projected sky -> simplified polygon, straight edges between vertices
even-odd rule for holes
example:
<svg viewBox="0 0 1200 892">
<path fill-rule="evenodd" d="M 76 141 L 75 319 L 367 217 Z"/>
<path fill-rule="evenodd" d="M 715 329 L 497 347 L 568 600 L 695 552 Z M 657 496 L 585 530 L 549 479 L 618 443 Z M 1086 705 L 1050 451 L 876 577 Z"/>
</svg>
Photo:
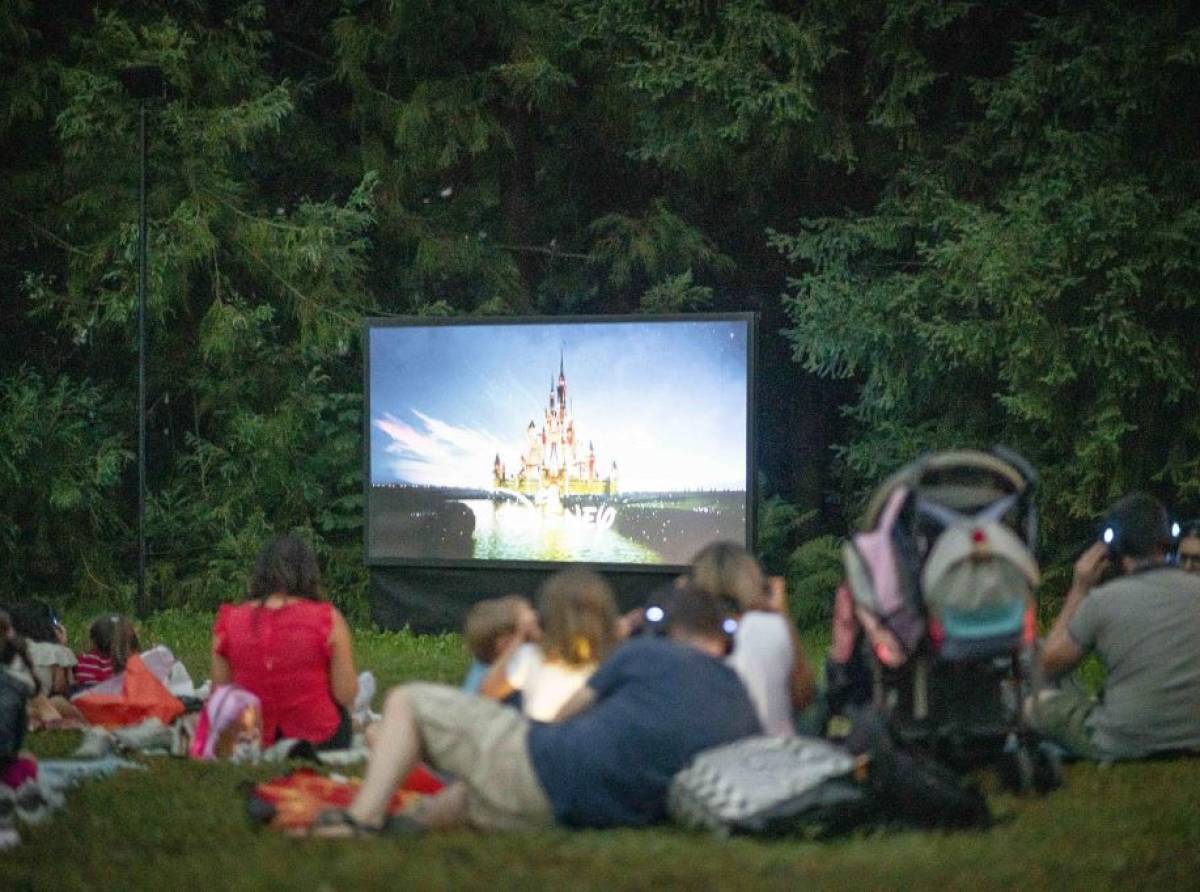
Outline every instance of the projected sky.
<svg viewBox="0 0 1200 892">
<path fill-rule="evenodd" d="M 522 451 L 528 422 L 541 426 L 552 384 L 557 382 L 561 354 L 577 433 L 584 447 L 593 443 L 598 467 L 607 470 L 613 460 L 618 464 L 621 489 L 627 492 L 746 488 L 747 326 L 743 320 L 407 327 L 382 327 L 370 329 L 371 483 L 469 487 L 490 487 L 495 455 L 514 467 Z"/>
</svg>

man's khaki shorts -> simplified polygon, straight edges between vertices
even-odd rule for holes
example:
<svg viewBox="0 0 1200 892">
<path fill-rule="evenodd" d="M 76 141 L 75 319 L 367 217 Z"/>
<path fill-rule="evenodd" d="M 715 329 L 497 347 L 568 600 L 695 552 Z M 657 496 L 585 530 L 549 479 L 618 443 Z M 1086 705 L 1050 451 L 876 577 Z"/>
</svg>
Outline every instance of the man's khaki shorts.
<svg viewBox="0 0 1200 892">
<path fill-rule="evenodd" d="M 1034 698 L 1029 714 L 1030 723 L 1037 732 L 1064 747 L 1073 755 L 1083 759 L 1099 761 L 1111 760 L 1115 755 L 1107 752 L 1094 741 L 1087 723 L 1089 715 L 1096 705 L 1095 699 L 1086 694 L 1082 689 L 1071 683 L 1065 683 L 1060 689 L 1040 691 Z"/>
<path fill-rule="evenodd" d="M 554 824 L 552 808 L 530 762 L 528 747 L 529 722 L 517 709 L 443 685 L 415 683 L 404 687 L 419 732 L 422 754 L 435 769 L 449 773 L 465 783 L 467 790 L 467 818 L 473 826 L 487 831 L 543 828 Z"/>
</svg>

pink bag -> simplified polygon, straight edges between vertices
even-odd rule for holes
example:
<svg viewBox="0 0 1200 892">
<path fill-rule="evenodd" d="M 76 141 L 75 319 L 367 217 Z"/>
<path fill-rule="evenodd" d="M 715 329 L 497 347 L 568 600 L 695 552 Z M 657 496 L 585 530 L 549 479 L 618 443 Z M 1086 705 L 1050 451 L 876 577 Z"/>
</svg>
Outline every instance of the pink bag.
<svg viewBox="0 0 1200 892">
<path fill-rule="evenodd" d="M 197 723 L 189 753 L 193 759 L 223 759 L 237 762 L 256 761 L 261 749 L 262 723 L 260 700 L 255 694 L 235 684 L 226 684 L 214 691 L 207 700 Z"/>
</svg>

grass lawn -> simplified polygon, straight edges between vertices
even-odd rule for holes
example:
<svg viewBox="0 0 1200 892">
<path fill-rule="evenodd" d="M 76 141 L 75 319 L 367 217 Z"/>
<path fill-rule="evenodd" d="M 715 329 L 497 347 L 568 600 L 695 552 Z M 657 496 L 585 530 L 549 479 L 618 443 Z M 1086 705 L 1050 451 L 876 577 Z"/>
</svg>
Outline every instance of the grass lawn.
<svg viewBox="0 0 1200 892">
<path fill-rule="evenodd" d="M 281 773 L 281 766 L 255 768 L 160 759 L 147 760 L 148 771 L 127 771 L 71 790 L 66 808 L 40 828 L 22 828 L 23 846 L 0 856 L 0 889 L 245 889 L 350 890 L 384 888 L 577 888 L 638 889 L 663 886 L 708 889 L 835 887 L 904 888 L 1197 888 L 1200 865 L 1200 760 L 1095 767 L 1069 766 L 1066 787 L 1048 798 L 991 797 L 1000 825 L 984 833 L 874 833 L 826 843 L 723 841 L 672 829 L 596 832 L 554 832 L 489 838 L 465 832 L 411 839 L 330 842 L 297 840 L 253 828 L 245 818 L 240 783 Z M 412 678 L 458 681 L 468 662 L 460 637 L 356 631 L 356 662 L 375 671 L 383 687 Z M 185 661 L 198 681 L 206 677 L 209 617 L 168 611 L 141 625 L 143 645 L 164 641 Z M 31 735 L 31 749 L 47 757 L 71 752 L 77 734 Z M 86 617 L 69 617 L 73 644 L 84 641 Z"/>
</svg>

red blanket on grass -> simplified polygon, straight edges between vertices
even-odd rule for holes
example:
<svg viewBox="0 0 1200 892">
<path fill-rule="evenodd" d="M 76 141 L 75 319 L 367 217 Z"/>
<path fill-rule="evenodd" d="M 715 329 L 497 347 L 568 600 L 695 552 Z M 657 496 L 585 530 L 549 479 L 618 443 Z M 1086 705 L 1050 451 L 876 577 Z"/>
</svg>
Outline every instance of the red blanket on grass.
<svg viewBox="0 0 1200 892">
<path fill-rule="evenodd" d="M 256 785 L 250 795 L 250 813 L 274 829 L 293 832 L 306 830 L 321 810 L 328 808 L 347 808 L 361 785 L 361 779 L 338 780 L 319 774 L 311 769 L 301 768 L 281 777 Z M 443 782 L 424 767 L 418 765 L 406 777 L 389 804 L 388 814 L 398 814 L 416 798 L 438 792 L 444 787 Z"/>
</svg>

